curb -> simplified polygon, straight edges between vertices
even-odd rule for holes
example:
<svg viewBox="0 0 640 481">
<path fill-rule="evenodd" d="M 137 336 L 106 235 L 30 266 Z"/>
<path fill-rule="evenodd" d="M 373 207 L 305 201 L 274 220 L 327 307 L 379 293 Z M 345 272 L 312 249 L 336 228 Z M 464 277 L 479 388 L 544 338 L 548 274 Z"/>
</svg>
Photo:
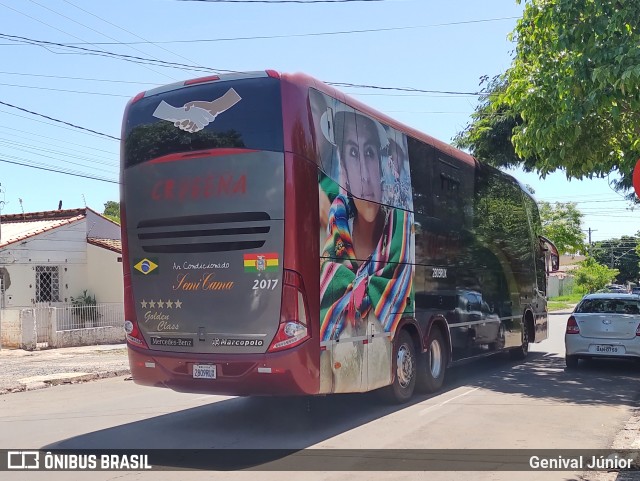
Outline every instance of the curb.
<svg viewBox="0 0 640 481">
<path fill-rule="evenodd" d="M 76 384 L 95 380 L 121 376 L 130 375 L 130 369 L 121 369 L 113 371 L 104 371 L 93 373 L 60 373 L 43 376 L 36 376 L 32 378 L 26 378 L 17 381 L 17 386 L 0 390 L 0 395 L 21 392 L 31 391 L 64 384 Z"/>
</svg>

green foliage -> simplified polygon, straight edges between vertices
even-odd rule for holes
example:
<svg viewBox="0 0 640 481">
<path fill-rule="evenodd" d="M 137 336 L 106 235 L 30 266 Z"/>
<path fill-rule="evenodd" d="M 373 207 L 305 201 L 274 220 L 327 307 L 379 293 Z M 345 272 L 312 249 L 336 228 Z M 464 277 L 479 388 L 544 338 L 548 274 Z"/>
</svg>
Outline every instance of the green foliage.
<svg viewBox="0 0 640 481">
<path fill-rule="evenodd" d="M 482 94 L 479 98 L 479 103 L 471 117 L 472 121 L 462 132 L 458 133 L 453 142 L 457 147 L 469 150 L 473 156 L 490 165 L 503 168 L 522 167 L 525 171 L 530 172 L 536 169 L 536 157 L 522 158 L 516 152 L 511 140 L 514 128 L 522 124 L 522 119 L 520 115 L 513 112 L 506 103 L 499 101 L 500 95 L 506 88 L 506 80 L 504 75 L 489 80 L 487 76 L 481 79 Z"/>
<path fill-rule="evenodd" d="M 582 218 L 583 214 L 578 210 L 577 204 L 572 202 L 551 204 L 547 202 L 538 202 L 542 224 L 543 235 L 553 241 L 557 248 L 560 254 L 574 254 L 585 250 L 585 241 L 584 234 L 582 230 Z"/>
<path fill-rule="evenodd" d="M 640 277 L 640 256 L 638 252 L 638 239 L 631 236 L 624 236 L 619 239 L 614 239 L 598 242 L 590 249 L 590 253 L 597 262 L 604 265 L 618 269 L 620 271 L 615 280 L 619 284 L 624 284 L 630 281 L 637 281 Z"/>
<path fill-rule="evenodd" d="M 95 322 L 97 321 L 100 316 L 98 312 L 97 303 L 95 295 L 91 296 L 86 289 L 79 297 L 71 297 L 72 306 L 74 307 L 74 316 L 83 321 L 84 321 L 87 327 L 92 327 Z"/>
<path fill-rule="evenodd" d="M 576 305 L 582 298 L 584 294 L 580 289 L 576 289 L 574 292 L 569 295 L 558 296 L 549 299 L 547 306 L 549 311 L 569 309 Z"/>
<path fill-rule="evenodd" d="M 612 269 L 597 263 L 595 259 L 591 257 L 587 257 L 586 259 L 580 262 L 580 267 L 574 271 L 575 284 L 585 290 L 586 292 L 591 293 L 603 288 L 615 278 L 619 273 L 618 269 Z"/>
<path fill-rule="evenodd" d="M 569 178 L 579 179 L 605 176 L 617 171 L 623 178 L 615 187 L 626 190 L 632 186 L 632 172 L 640 151 L 640 2 L 609 0 L 531 0 L 526 2 L 523 16 L 512 35 L 516 43 L 515 58 L 506 73 L 488 82 L 471 124 L 455 139 L 459 146 L 469 148 L 474 155 L 497 166 L 521 165 L 526 170 L 535 170 L 543 176 L 558 169 L 564 170 Z"/>
<path fill-rule="evenodd" d="M 120 224 L 120 206 L 119 202 L 113 201 L 107 201 L 104 205 L 103 215 L 116 223 Z"/>
</svg>

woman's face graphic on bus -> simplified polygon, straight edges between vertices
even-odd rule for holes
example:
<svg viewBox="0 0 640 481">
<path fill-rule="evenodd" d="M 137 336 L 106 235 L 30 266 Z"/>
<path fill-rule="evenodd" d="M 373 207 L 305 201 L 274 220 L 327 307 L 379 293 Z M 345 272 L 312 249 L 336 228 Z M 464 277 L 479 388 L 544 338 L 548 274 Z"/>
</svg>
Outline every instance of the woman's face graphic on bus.
<svg viewBox="0 0 640 481">
<path fill-rule="evenodd" d="M 347 189 L 353 194 L 355 205 L 359 215 L 368 222 L 373 222 L 377 216 L 382 195 L 381 184 L 380 159 L 380 141 L 377 130 L 373 122 L 361 116 L 356 116 L 348 113 L 345 120 L 343 141 L 340 153 L 346 179 Z"/>
</svg>

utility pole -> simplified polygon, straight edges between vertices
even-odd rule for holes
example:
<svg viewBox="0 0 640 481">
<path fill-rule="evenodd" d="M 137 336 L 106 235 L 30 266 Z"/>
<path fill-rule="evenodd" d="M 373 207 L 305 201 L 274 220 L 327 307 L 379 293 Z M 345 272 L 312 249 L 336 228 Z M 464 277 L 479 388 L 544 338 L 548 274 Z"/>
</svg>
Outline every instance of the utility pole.
<svg viewBox="0 0 640 481">
<path fill-rule="evenodd" d="M 612 242 L 611 245 L 611 266 L 609 267 L 613 268 L 614 260 L 614 247 Z"/>
<path fill-rule="evenodd" d="M 589 228 L 586 230 L 588 233 L 588 238 L 587 253 L 585 254 L 589 255 L 591 251 L 592 243 L 592 232 L 596 232 L 597 230 Z"/>
<path fill-rule="evenodd" d="M 1 195 L 0 202 L 0 242 L 2 239 L 2 228 L 1 230 L 2 224 L 2 218 L 1 220 L 2 211 L 4 207 L 5 203 L 4 198 L 4 188 L 3 190 L 2 185 L 0 182 L 0 197 Z"/>
</svg>

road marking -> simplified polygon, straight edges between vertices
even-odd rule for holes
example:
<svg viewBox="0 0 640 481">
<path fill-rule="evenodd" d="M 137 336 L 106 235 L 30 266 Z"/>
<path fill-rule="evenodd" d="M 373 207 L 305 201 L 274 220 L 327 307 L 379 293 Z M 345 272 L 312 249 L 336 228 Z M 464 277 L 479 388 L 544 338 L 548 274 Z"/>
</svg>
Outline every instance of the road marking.
<svg viewBox="0 0 640 481">
<path fill-rule="evenodd" d="M 432 409 L 435 408 L 441 407 L 456 399 L 457 399 L 472 393 L 481 388 L 477 387 L 473 389 L 451 398 L 438 404 L 433 405 L 429 406 L 421 411 L 420 411 L 419 415 L 422 416 Z"/>
</svg>

